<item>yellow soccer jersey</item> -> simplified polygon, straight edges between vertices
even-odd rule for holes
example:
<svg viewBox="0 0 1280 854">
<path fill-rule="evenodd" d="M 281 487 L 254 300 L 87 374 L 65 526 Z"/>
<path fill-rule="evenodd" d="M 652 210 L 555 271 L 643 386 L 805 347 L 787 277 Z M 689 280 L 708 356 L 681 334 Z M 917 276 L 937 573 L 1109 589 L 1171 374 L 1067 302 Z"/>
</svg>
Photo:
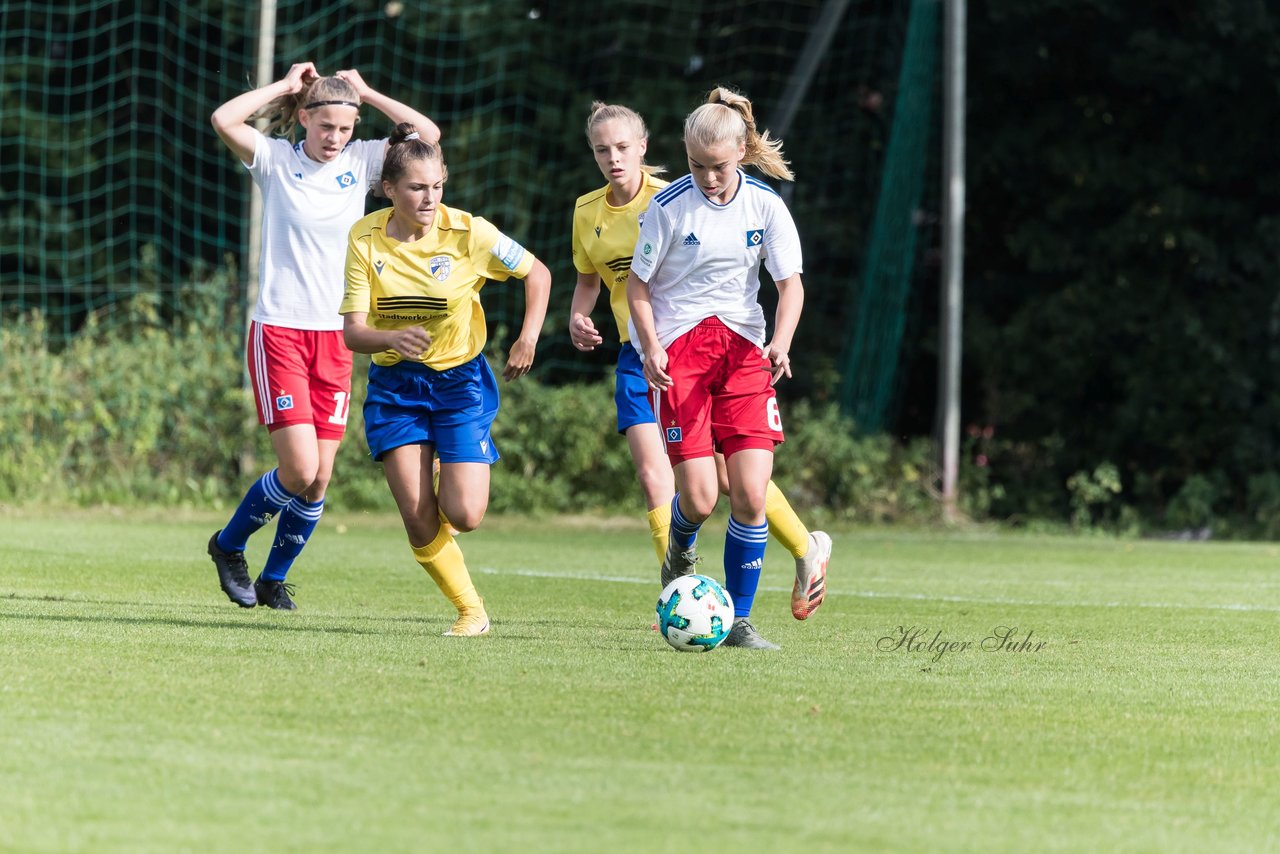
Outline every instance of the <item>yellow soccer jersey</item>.
<svg viewBox="0 0 1280 854">
<path fill-rule="evenodd" d="M 388 236 L 385 230 L 393 209 L 380 210 L 361 219 L 351 228 L 346 260 L 346 285 L 340 313 L 366 312 L 369 326 L 386 331 L 420 325 L 432 336 L 432 344 L 420 360 L 434 370 L 444 370 L 469 361 L 483 350 L 487 337 L 485 317 L 478 294 L 487 279 L 525 278 L 537 259 L 484 219 L 440 204 L 429 233 L 414 242 L 402 242 Z M 374 363 L 387 367 L 401 361 L 400 354 L 390 350 L 373 355 Z"/>
<path fill-rule="evenodd" d="M 622 343 L 629 340 L 628 328 L 629 312 L 625 286 L 639 232 L 641 219 L 653 196 L 668 184 L 665 180 L 646 174 L 644 183 L 636 197 L 622 207 L 614 207 L 607 202 L 608 186 L 579 197 L 575 205 L 572 234 L 573 259 L 578 273 L 596 273 L 610 291 L 610 304 Z"/>
</svg>

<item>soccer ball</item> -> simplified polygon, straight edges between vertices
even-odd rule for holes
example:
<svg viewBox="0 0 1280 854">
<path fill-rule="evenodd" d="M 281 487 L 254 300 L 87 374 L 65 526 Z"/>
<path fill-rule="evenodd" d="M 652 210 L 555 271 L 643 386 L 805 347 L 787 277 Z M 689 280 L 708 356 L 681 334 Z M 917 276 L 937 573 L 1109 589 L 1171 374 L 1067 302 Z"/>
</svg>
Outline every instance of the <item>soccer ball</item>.
<svg viewBox="0 0 1280 854">
<path fill-rule="evenodd" d="M 711 577 L 693 574 L 679 577 L 664 588 L 657 602 L 657 628 L 669 644 L 678 651 L 703 652 L 714 649 L 726 639 L 732 626 L 734 613 L 732 601 L 723 587 Z"/>
</svg>

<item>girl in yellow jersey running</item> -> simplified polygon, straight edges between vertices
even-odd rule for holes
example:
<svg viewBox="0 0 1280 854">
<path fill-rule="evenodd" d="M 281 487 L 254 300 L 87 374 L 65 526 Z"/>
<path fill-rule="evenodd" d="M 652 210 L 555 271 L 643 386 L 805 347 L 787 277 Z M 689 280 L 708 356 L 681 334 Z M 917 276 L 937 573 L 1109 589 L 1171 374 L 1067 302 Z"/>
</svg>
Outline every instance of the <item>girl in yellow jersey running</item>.
<svg viewBox="0 0 1280 854">
<path fill-rule="evenodd" d="M 647 518 L 655 551 L 665 566 L 672 562 L 668 553 L 671 504 L 675 494 L 674 477 L 653 412 L 639 354 L 629 340 L 626 282 L 643 217 L 652 197 L 668 184 L 655 176 L 662 169 L 644 164 L 649 133 L 641 116 L 628 107 L 594 102 L 585 130 L 597 164 L 608 183 L 603 187 L 579 197 L 575 205 L 572 236 L 573 258 L 578 275 L 571 308 L 569 331 L 574 346 L 585 353 L 604 343 L 591 317 L 603 281 L 610 291 L 610 305 L 622 344 L 617 363 L 615 399 L 618 431 L 626 436 L 648 510 Z M 792 599 L 793 617 L 803 621 L 818 608 L 825 596 L 825 576 L 832 549 L 831 537 L 821 531 L 809 532 L 778 488 L 770 480 L 766 498 L 766 513 L 770 531 L 796 558 L 796 578 Z M 722 492 L 727 493 L 727 479 L 722 455 L 716 454 Z"/>
<path fill-rule="evenodd" d="M 478 293 L 488 280 L 502 281 L 514 276 L 525 280 L 525 312 L 520 334 L 511 349 L 502 375 L 509 381 L 524 375 L 531 368 L 548 301 L 552 276 L 540 261 L 486 220 L 441 204 L 447 172 L 440 148 L 420 136 L 412 125 L 400 124 L 392 136 L 382 172 L 382 187 L 394 207 L 366 216 L 351 229 L 346 262 L 346 291 L 341 307 L 346 345 L 352 350 L 373 355 L 364 410 L 366 434 L 372 457 L 383 462 L 387 482 L 398 505 L 414 555 L 459 613 L 447 636 L 478 636 L 489 632 L 489 618 L 449 527 L 465 532 L 476 529 L 488 508 L 491 464 L 500 458 L 489 431 L 499 406 L 497 382 L 483 354 L 487 328 Z M 438 495 L 431 476 L 434 456 L 441 461 Z"/>
</svg>

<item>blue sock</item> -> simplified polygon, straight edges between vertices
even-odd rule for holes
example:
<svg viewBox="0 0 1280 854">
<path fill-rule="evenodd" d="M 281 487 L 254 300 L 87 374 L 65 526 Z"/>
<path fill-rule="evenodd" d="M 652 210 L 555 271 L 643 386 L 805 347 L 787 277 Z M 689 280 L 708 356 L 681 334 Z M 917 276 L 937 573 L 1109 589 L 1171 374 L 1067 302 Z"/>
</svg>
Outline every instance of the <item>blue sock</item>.
<svg viewBox="0 0 1280 854">
<path fill-rule="evenodd" d="M 690 522 L 681 512 L 679 506 L 679 494 L 678 492 L 671 502 L 671 521 L 669 531 L 669 537 L 671 541 L 679 551 L 686 551 L 694 545 L 701 523 Z"/>
<path fill-rule="evenodd" d="M 272 581 L 283 581 L 292 564 L 305 545 L 323 513 L 324 499 L 314 503 L 308 502 L 297 496 L 282 512 L 278 524 L 276 538 L 264 566 L 262 578 Z"/>
<path fill-rule="evenodd" d="M 769 534 L 767 522 L 758 526 L 745 525 L 730 516 L 724 554 L 725 587 L 733 602 L 735 618 L 749 616 L 761 574 L 765 550 Z"/>
<path fill-rule="evenodd" d="M 273 469 L 261 477 L 247 492 L 228 523 L 219 534 L 217 540 L 219 547 L 226 551 L 245 551 L 249 536 L 266 524 L 283 508 L 293 500 L 294 496 L 283 488 L 278 477 L 278 469 Z"/>
</svg>

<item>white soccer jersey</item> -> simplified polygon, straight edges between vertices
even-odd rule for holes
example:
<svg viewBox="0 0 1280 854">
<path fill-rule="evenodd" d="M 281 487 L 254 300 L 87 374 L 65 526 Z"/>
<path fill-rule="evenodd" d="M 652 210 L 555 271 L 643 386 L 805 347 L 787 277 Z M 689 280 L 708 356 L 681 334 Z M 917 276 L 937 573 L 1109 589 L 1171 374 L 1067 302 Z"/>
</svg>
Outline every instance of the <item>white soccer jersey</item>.
<svg viewBox="0 0 1280 854">
<path fill-rule="evenodd" d="M 763 346 L 766 332 L 764 313 L 758 302 L 760 261 L 764 261 L 776 282 L 802 272 L 802 253 L 794 222 L 782 198 L 765 183 L 739 170 L 740 189 L 726 205 L 718 205 L 706 197 L 687 174 L 655 195 L 642 219 L 640 234 L 633 255 L 631 268 L 649 287 L 657 335 L 663 348 L 705 319 L 713 315 L 747 339 Z M 629 324 L 633 343 L 640 346 L 633 322 Z"/>
<path fill-rule="evenodd" d="M 245 165 L 263 193 L 262 249 L 259 270 L 259 295 L 252 319 L 261 323 L 306 330 L 341 330 L 344 322 L 338 311 L 344 292 L 344 266 L 349 228 L 364 216 L 366 196 L 373 181 L 380 179 L 386 140 L 352 141 L 331 163 L 315 162 L 303 152 L 301 144 L 257 134 L 253 163 Z"/>
</svg>

